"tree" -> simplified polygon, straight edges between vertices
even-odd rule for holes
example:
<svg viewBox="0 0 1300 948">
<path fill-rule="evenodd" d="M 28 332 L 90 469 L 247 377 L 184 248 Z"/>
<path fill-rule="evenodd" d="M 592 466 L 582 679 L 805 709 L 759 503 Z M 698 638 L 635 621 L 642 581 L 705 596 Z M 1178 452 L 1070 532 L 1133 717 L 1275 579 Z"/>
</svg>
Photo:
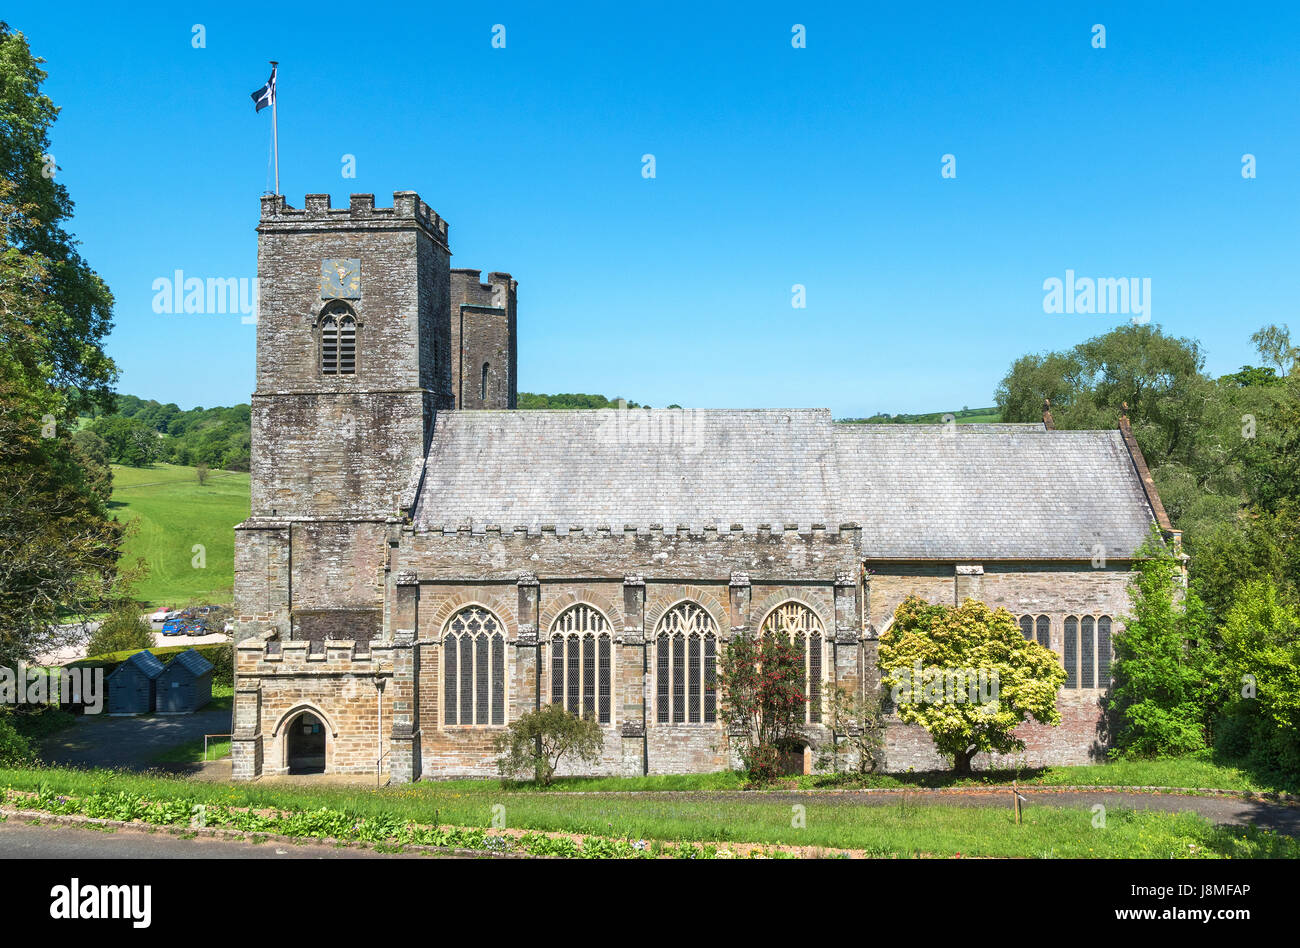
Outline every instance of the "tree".
<svg viewBox="0 0 1300 948">
<path fill-rule="evenodd" d="M 59 309 L 47 259 L 18 249 L 10 236 L 23 227 L 27 210 L 9 200 L 15 186 L 0 180 L 0 532 L 0 664 L 11 664 L 80 640 L 83 635 L 74 620 L 100 608 L 115 582 L 123 529 L 107 515 L 105 489 L 84 468 L 70 434 L 67 394 L 51 385 L 49 354 L 54 345 L 41 328 Z"/>
<path fill-rule="evenodd" d="M 135 603 L 125 602 L 116 606 L 92 634 L 87 647 L 89 655 L 96 656 L 115 652 L 151 648 L 155 643 L 153 634 L 148 623 L 142 616 Z"/>
<path fill-rule="evenodd" d="M 1205 611 L 1194 592 L 1183 593 L 1178 559 L 1154 530 L 1139 552 L 1129 589 L 1133 608 L 1114 640 L 1115 659 L 1111 668 L 1115 682 L 1109 707 L 1114 720 L 1115 743 L 1111 753 L 1115 756 L 1142 758 L 1189 753 L 1204 747 L 1206 722 L 1204 684 L 1219 685 L 1218 677 L 1205 674 L 1212 661 L 1211 653 L 1201 640 L 1206 630 Z"/>
<path fill-rule="evenodd" d="M 874 689 L 865 691 L 856 687 L 843 687 L 832 683 L 828 691 L 826 723 L 832 737 L 820 748 L 818 766 L 839 774 L 843 764 L 851 767 L 860 775 L 874 772 L 881 765 L 885 734 L 885 721 L 879 697 Z"/>
<path fill-rule="evenodd" d="M 504 778 L 530 775 L 541 786 L 550 786 L 560 761 L 570 755 L 586 762 L 598 761 L 603 745 L 603 731 L 594 716 L 583 718 L 569 711 L 561 704 L 548 704 L 538 709 L 527 712 L 512 721 L 507 730 L 496 738 L 494 744 L 496 752 L 501 755 L 497 762 L 498 771 Z"/>
<path fill-rule="evenodd" d="M 879 635 L 879 659 L 883 684 L 891 690 L 891 701 L 901 721 L 925 726 L 939 751 L 952 758 L 956 774 L 970 774 L 972 758 L 980 752 L 1008 753 L 1024 749 L 1024 742 L 1011 732 L 1031 716 L 1042 724 L 1055 725 L 1060 722 L 1055 695 L 1065 680 L 1065 672 L 1053 652 L 1024 638 L 1015 619 L 1005 609 L 990 610 L 984 603 L 969 599 L 959 607 L 929 604 L 911 595 L 897 608 L 891 626 Z"/>
<path fill-rule="evenodd" d="M 736 752 L 751 780 L 759 784 L 779 776 L 781 754 L 802 747 L 806 739 L 803 730 L 807 700 L 800 685 L 800 655 L 790 641 L 781 636 L 767 635 L 758 640 L 748 635 L 737 635 L 728 644 L 722 655 L 718 670 L 718 683 L 721 694 L 723 719 Z"/>
<path fill-rule="evenodd" d="M 71 217 L 73 203 L 48 162 L 49 131 L 58 111 L 39 87 L 46 77 L 22 36 L 0 21 L 0 296 L 0 663 L 9 664 L 76 641 L 84 635 L 72 620 L 98 609 L 112 593 L 123 531 L 108 515 L 102 476 L 89 475 L 71 438 L 78 411 L 94 407 L 111 408 L 115 367 L 101 346 L 111 326 L 112 294 L 76 251 L 76 243 L 63 226 Z"/>
<path fill-rule="evenodd" d="M 1233 606 L 1228 612 L 1223 623 L 1224 669 L 1231 684 L 1239 687 L 1243 702 L 1255 702 L 1261 715 L 1275 727 L 1300 735 L 1300 612 L 1270 578 L 1250 581 L 1242 587 Z"/>
<path fill-rule="evenodd" d="M 0 126 L 4 131 L 4 147 L 0 149 L 0 179 L 14 183 L 8 199 L 24 213 L 12 222 L 4 244 L 47 264 L 48 295 L 44 306 L 32 312 L 32 328 L 41 341 L 46 380 L 70 414 L 95 404 L 111 410 L 113 399 L 111 387 L 118 373 L 101 346 L 110 330 L 113 299 L 107 287 L 77 252 L 77 242 L 63 227 L 72 217 L 74 206 L 65 186 L 57 180 L 57 169 L 49 165 L 50 131 L 59 110 L 40 88 L 48 74 L 39 67 L 43 60 L 33 57 L 25 37 L 0 20 Z"/>
</svg>

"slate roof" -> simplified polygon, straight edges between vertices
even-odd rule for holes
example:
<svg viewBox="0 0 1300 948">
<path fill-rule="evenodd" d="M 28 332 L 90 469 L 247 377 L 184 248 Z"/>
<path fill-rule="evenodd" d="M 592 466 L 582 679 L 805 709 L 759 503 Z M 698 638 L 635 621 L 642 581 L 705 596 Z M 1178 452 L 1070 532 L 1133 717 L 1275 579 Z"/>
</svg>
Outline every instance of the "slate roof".
<svg viewBox="0 0 1300 948">
<path fill-rule="evenodd" d="M 1099 545 L 1108 558 L 1126 558 L 1144 542 L 1154 517 L 1120 431 L 1049 431 L 1041 426 L 977 425 L 942 426 L 836 425 L 834 433 L 840 461 L 840 503 L 861 523 L 863 556 L 884 558 L 997 559 L 1092 559 Z"/>
<path fill-rule="evenodd" d="M 165 665 L 154 655 L 148 651 L 139 651 L 130 656 L 125 660 L 112 673 L 116 674 L 128 666 L 136 668 L 142 672 L 148 679 L 155 679 L 163 670 Z"/>
<path fill-rule="evenodd" d="M 759 526 L 860 524 L 864 557 L 907 559 L 1091 559 L 1099 543 L 1113 559 L 1128 556 L 1143 542 L 1154 516 L 1119 431 L 1048 431 L 1041 425 L 837 425 L 827 410 L 802 410 L 458 411 L 439 414 L 414 515 L 416 530 L 528 526 L 530 533 L 552 524 L 560 530 L 689 525 L 694 532 L 707 525 L 726 531 L 735 523 L 752 532 Z"/>
<path fill-rule="evenodd" d="M 199 678 L 213 670 L 213 665 L 196 650 L 192 648 L 175 656 L 166 667 L 170 670 L 173 666 L 182 668 L 187 671 L 195 678 Z"/>
</svg>

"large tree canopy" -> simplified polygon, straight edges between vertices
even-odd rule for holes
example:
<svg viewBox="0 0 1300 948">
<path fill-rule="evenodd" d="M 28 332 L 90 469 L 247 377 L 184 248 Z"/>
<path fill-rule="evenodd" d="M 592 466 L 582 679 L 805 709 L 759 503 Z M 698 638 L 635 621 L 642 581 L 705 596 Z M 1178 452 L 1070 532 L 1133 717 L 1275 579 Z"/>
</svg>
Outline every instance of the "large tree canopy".
<svg viewBox="0 0 1300 948">
<path fill-rule="evenodd" d="M 115 594 L 122 528 L 107 515 L 108 471 L 94 441 L 74 442 L 76 410 L 91 405 L 111 406 L 115 368 L 101 347 L 110 326 L 112 298 L 103 282 L 84 262 L 63 225 L 73 209 L 65 188 L 56 182 L 47 156 L 50 126 L 58 111 L 39 88 L 45 76 L 22 36 L 0 22 L 0 665 L 31 658 L 76 637 L 67 622 L 97 610 Z"/>
<path fill-rule="evenodd" d="M 5 245 L 45 263 L 48 294 L 44 305 L 28 314 L 43 345 L 44 367 L 50 387 L 59 394 L 68 413 L 96 404 L 111 410 L 116 368 L 101 346 L 111 327 L 113 298 L 106 285 L 79 254 L 76 241 L 65 228 L 73 213 L 73 203 L 65 186 L 57 180 L 57 168 L 50 154 L 50 130 L 59 110 L 40 88 L 47 75 L 31 52 L 25 37 L 0 21 L 0 177 L 13 185 L 7 200 L 23 213 L 10 219 Z"/>
<path fill-rule="evenodd" d="M 1024 638 L 1014 618 L 1005 609 L 991 610 L 984 603 L 969 599 L 958 608 L 929 604 L 911 595 L 897 608 L 891 626 L 879 635 L 879 661 L 884 686 L 891 690 L 892 702 L 901 721 L 925 726 L 939 751 L 953 759 L 955 772 L 969 773 L 973 756 L 981 752 L 1009 753 L 1025 748 L 1012 731 L 1030 717 L 1049 726 L 1060 723 L 1055 696 L 1067 673 L 1051 651 Z"/>
</svg>

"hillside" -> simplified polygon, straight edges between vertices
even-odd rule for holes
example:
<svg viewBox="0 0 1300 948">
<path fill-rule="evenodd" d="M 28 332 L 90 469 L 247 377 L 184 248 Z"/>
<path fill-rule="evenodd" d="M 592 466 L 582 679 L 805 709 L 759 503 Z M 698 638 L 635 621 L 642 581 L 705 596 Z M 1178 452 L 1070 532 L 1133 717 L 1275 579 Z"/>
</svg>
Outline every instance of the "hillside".
<svg viewBox="0 0 1300 948">
<path fill-rule="evenodd" d="M 233 583 L 234 526 L 249 516 L 249 474 L 212 470 L 205 485 L 199 485 L 195 468 L 160 463 L 147 469 L 113 465 L 114 486 L 110 509 L 123 522 L 134 521 L 138 527 L 126 542 L 122 563 L 127 566 L 142 557 L 149 566 L 149 575 L 135 590 L 136 597 L 152 606 L 183 604 L 195 599 L 227 604 L 231 599 Z M 195 566 L 195 545 L 202 545 L 206 563 L 201 569 Z"/>
<path fill-rule="evenodd" d="M 957 424 L 997 423 L 1001 421 L 1001 416 L 996 406 L 984 408 L 965 408 L 954 411 L 944 411 L 921 414 L 905 414 L 891 415 L 882 413 L 866 418 L 851 418 L 837 419 L 838 423 L 851 424 L 942 424 L 946 415 L 952 414 Z"/>
</svg>

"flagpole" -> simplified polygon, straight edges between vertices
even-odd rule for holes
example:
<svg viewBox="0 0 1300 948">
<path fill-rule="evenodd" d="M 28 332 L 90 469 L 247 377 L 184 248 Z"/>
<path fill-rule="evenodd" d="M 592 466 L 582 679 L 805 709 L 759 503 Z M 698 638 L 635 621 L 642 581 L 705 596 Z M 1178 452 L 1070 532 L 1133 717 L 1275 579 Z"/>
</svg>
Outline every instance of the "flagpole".
<svg viewBox="0 0 1300 948">
<path fill-rule="evenodd" d="M 269 61 L 273 68 L 271 98 L 273 133 L 273 143 L 275 174 L 275 192 L 278 197 L 280 193 L 280 187 L 278 163 L 278 132 L 277 111 L 278 89 L 277 61 Z"/>
</svg>

